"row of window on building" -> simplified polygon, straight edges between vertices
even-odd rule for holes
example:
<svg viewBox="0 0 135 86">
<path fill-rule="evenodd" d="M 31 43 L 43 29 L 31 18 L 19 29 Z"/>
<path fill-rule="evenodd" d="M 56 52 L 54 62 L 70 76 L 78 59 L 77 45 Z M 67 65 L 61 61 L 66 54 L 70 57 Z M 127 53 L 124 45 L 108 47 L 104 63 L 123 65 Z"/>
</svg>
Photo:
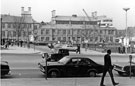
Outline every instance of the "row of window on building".
<svg viewBox="0 0 135 86">
<path fill-rule="evenodd" d="M 79 41 L 84 42 L 85 41 L 85 37 L 51 37 L 47 36 L 49 37 L 43 37 L 39 38 L 39 41 L 45 42 L 52 41 L 66 41 L 64 42 L 69 41 L 73 41 L 78 42 Z M 96 36 L 98 37 L 91 37 L 88 39 L 90 43 L 91 42 L 101 42 L 102 43 L 104 39 L 105 41 L 106 42 L 114 42 L 114 40 L 112 36 L 108 36 L 104 37 L 106 38 L 102 37 Z"/>
<path fill-rule="evenodd" d="M 7 37 L 11 38 L 12 37 L 16 37 L 18 35 L 19 37 L 23 36 L 21 37 L 26 37 L 28 33 L 29 35 L 33 33 L 32 32 L 26 33 L 28 32 L 19 32 L 13 31 L 9 31 L 5 30 L 7 31 L 2 31 L 2 37 L 5 38 L 6 37 L 7 39 Z M 17 35 L 17 33 L 18 33 L 18 34 Z"/>
<path fill-rule="evenodd" d="M 2 23 L 2 29 L 7 28 L 19 28 L 17 27 L 24 28 L 32 28 L 32 24 L 24 23 L 26 24 L 19 23 L 21 24 L 17 23 Z M 37 25 L 33 25 L 35 30 L 36 28 L 37 30 Z"/>
<path fill-rule="evenodd" d="M 106 34 L 111 35 L 115 35 L 115 31 L 113 30 L 99 30 L 85 29 L 86 30 L 82 29 L 41 29 L 41 35 L 52 35 L 50 34 L 57 35 L 64 35 L 69 34 L 70 35 L 75 34 L 73 35 L 77 34 L 81 34 L 86 32 L 90 33 L 94 33 L 95 32 L 100 34 L 104 34 L 108 35 Z"/>
<path fill-rule="evenodd" d="M 89 25 L 97 25 L 97 21 L 59 21 L 61 20 L 58 21 L 57 19 L 56 24 L 75 24 L 80 25 L 84 24 Z"/>
</svg>

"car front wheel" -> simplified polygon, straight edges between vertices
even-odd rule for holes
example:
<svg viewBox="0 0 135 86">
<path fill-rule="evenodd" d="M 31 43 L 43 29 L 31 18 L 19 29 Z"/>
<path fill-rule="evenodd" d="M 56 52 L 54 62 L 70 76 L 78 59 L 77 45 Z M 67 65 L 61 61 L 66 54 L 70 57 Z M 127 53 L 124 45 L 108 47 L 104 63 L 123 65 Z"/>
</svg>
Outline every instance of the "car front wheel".
<svg viewBox="0 0 135 86">
<path fill-rule="evenodd" d="M 88 74 L 89 77 L 96 77 L 96 72 L 94 71 L 89 71 Z"/>
<path fill-rule="evenodd" d="M 58 71 L 54 70 L 53 70 L 49 72 L 49 77 L 50 77 L 54 78 L 59 77 L 60 73 Z"/>
</svg>

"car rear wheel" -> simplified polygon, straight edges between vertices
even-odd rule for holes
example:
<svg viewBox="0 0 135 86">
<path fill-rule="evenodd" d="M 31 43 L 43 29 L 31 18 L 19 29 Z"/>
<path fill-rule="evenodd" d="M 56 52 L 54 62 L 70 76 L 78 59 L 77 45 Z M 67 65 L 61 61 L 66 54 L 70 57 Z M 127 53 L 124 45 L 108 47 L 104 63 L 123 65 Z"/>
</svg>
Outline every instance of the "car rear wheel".
<svg viewBox="0 0 135 86">
<path fill-rule="evenodd" d="M 49 77 L 55 78 L 60 76 L 60 73 L 58 71 L 54 70 L 53 70 L 49 72 Z"/>
<path fill-rule="evenodd" d="M 133 73 L 134 77 L 135 75 L 135 70 Z"/>
<path fill-rule="evenodd" d="M 96 72 L 94 71 L 89 71 L 88 74 L 89 77 L 96 77 Z"/>
<path fill-rule="evenodd" d="M 135 76 L 135 70 L 131 70 L 131 75 Z M 130 74 L 129 73 L 129 75 L 130 75 Z"/>
</svg>

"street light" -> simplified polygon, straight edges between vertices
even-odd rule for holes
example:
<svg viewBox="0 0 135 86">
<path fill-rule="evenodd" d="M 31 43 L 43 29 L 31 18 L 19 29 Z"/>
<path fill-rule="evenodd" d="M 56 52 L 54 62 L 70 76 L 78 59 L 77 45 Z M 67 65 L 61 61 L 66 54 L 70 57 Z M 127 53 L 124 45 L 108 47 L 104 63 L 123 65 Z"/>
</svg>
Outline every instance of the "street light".
<svg viewBox="0 0 135 86">
<path fill-rule="evenodd" d="M 123 8 L 124 11 L 126 11 L 126 29 L 125 27 L 126 31 L 126 46 L 125 51 L 127 54 L 127 11 L 131 8 Z"/>
</svg>

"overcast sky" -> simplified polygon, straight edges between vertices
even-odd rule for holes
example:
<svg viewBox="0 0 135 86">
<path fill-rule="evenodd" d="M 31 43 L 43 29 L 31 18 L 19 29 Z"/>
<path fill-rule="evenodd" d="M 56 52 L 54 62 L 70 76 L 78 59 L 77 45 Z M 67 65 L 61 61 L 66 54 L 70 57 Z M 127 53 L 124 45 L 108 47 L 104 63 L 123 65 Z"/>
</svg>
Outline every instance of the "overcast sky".
<svg viewBox="0 0 135 86">
<path fill-rule="evenodd" d="M 1 0 L 1 5 L 0 10 L 1 8 L 1 14 L 8 14 L 13 15 L 20 16 L 21 12 L 21 8 L 22 6 L 25 7 L 26 12 L 28 9 L 28 7 L 31 7 L 32 13 L 33 18 L 37 21 L 39 22 L 43 21 L 47 22 L 51 21 L 51 16 L 52 16 L 51 12 L 52 10 L 56 10 L 56 15 L 64 15 L 71 16 L 72 14 L 76 14 L 79 16 L 85 16 L 85 15 L 82 9 L 85 9 L 89 16 L 91 16 L 91 12 L 96 11 L 97 11 L 97 15 L 105 15 L 108 17 L 113 18 L 113 22 L 115 27 L 118 29 L 125 29 L 126 23 L 125 16 L 126 12 L 123 9 L 123 8 L 128 7 L 131 9 L 128 11 L 128 26 L 135 26 L 135 0 Z"/>
</svg>

